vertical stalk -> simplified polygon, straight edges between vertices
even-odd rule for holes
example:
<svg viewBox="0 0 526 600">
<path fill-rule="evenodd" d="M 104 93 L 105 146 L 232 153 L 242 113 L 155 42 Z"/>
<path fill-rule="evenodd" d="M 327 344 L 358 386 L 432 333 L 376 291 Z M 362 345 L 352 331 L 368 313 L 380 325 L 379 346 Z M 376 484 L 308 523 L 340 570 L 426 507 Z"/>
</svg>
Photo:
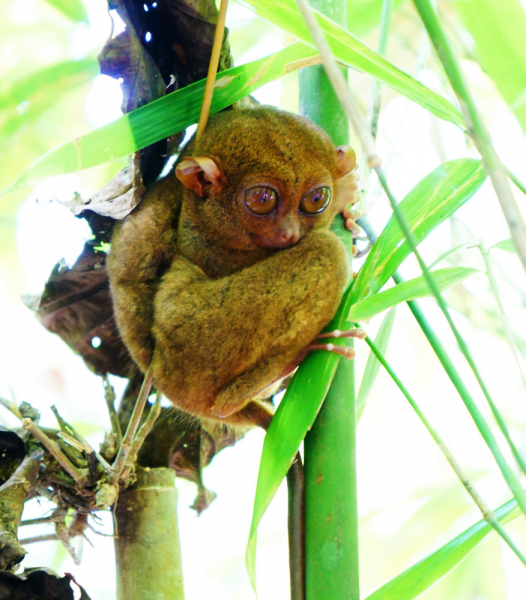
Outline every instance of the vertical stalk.
<svg viewBox="0 0 526 600">
<path fill-rule="evenodd" d="M 356 480 L 354 362 L 342 359 L 320 412 L 311 430 L 305 438 L 306 582 L 306 600 L 359 600 L 357 499 Z M 300 110 L 329 134 L 336 145 L 348 143 L 349 135 L 348 122 L 321 65 L 300 71 Z M 346 3 L 341 0 L 312 0 L 312 6 L 339 23 L 346 23 Z M 343 226 L 343 220 L 337 220 L 332 230 L 341 237 L 352 257 L 352 239 Z"/>
<path fill-rule="evenodd" d="M 116 531 L 115 545 L 117 564 L 117 600 L 184 600 L 184 592 L 176 507 L 177 494 L 174 471 L 166 468 L 149 469 L 137 467 L 137 483 L 119 496 L 115 509 Z"/>
</svg>

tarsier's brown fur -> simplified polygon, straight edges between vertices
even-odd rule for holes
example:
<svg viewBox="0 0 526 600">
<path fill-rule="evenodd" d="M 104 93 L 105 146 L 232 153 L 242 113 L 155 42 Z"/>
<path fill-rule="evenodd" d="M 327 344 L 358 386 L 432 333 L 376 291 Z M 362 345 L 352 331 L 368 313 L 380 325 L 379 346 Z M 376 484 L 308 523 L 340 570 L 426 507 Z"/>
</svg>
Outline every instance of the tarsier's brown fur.
<svg viewBox="0 0 526 600">
<path fill-rule="evenodd" d="M 157 183 L 130 216 L 118 225 L 113 236 L 108 265 L 117 325 L 133 358 L 144 372 L 150 364 L 155 386 L 178 408 L 198 417 L 244 428 L 255 425 L 267 426 L 273 412 L 269 403 L 261 400 L 271 394 L 273 386 L 333 317 L 351 275 L 346 251 L 338 238 L 328 229 L 335 215 L 351 200 L 355 189 L 353 176 L 345 177 L 353 166 L 319 129 L 303 118 L 268 107 L 227 111 L 211 118 L 204 136 L 196 145 L 192 140 L 183 152 L 176 171 L 184 186 L 172 173 Z M 244 204 L 245 189 L 267 183 L 281 194 L 275 212 L 265 216 L 253 215 Z M 332 187 L 331 202 L 325 211 L 309 216 L 298 210 L 300 199 L 315 186 Z"/>
</svg>

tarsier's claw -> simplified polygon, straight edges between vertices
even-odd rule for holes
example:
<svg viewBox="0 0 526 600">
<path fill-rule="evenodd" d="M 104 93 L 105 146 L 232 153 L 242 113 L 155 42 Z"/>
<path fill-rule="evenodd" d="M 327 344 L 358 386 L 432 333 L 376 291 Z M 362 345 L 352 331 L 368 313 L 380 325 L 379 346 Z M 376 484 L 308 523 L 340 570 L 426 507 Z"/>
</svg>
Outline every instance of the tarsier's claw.
<svg viewBox="0 0 526 600">
<path fill-rule="evenodd" d="M 323 344 L 319 344 L 316 341 L 308 346 L 308 351 L 317 350 L 325 350 L 339 354 L 347 358 L 352 359 L 355 357 L 355 351 L 351 348 L 338 346 L 331 343 Z M 339 330 L 319 334 L 316 339 L 318 340 L 332 338 L 356 338 L 363 339 L 367 336 L 362 329 L 357 328 L 355 329 L 343 331 Z"/>
<path fill-rule="evenodd" d="M 351 348 L 337 346 L 331 343 L 326 344 L 312 344 L 308 346 L 308 351 L 319 350 L 325 350 L 339 354 L 349 359 L 353 359 L 355 356 L 355 351 Z"/>
</svg>

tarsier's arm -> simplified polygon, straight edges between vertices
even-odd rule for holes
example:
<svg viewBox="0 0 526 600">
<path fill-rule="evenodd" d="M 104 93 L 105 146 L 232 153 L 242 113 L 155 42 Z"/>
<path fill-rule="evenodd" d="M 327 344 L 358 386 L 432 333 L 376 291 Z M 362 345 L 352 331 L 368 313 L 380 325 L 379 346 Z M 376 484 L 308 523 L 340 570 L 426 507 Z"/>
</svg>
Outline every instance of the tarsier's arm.
<svg viewBox="0 0 526 600">
<path fill-rule="evenodd" d="M 174 195 L 174 181 L 167 178 L 158 183 L 128 218 L 117 225 L 113 235 L 111 251 L 108 261 L 108 269 L 111 285 L 115 318 L 124 341 L 133 358 L 143 371 L 147 369 L 150 362 L 154 343 L 152 335 L 154 298 L 157 291 L 161 275 L 170 265 L 175 252 L 175 240 L 180 203 Z"/>
<path fill-rule="evenodd" d="M 155 349 L 152 360 L 152 374 L 158 388 L 174 401 L 178 407 L 198 416 L 214 418 L 245 425 L 242 414 L 235 414 L 253 399 L 261 397 L 261 393 L 311 342 L 334 314 L 350 275 L 349 264 L 342 244 L 331 231 L 320 230 L 312 232 L 294 246 L 237 273 L 212 281 L 197 267 L 183 258 L 175 258 L 169 271 L 164 275 L 155 299 L 154 337 Z"/>
</svg>

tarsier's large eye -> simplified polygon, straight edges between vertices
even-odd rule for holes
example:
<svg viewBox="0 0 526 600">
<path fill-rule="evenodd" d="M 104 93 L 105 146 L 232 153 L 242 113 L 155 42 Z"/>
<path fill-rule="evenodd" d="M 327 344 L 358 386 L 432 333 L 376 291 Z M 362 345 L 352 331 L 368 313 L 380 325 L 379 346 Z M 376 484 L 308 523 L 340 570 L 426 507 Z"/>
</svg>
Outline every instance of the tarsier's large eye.
<svg viewBox="0 0 526 600">
<path fill-rule="evenodd" d="M 277 194 L 275 190 L 269 187 L 260 186 L 246 190 L 244 200 L 247 207 L 251 212 L 257 215 L 265 215 L 270 213 L 277 205 Z"/>
<path fill-rule="evenodd" d="M 308 214 L 314 214 L 322 212 L 328 205 L 330 201 L 331 189 L 327 187 L 321 187 L 307 193 L 302 199 L 300 205 L 300 210 Z"/>
</svg>

